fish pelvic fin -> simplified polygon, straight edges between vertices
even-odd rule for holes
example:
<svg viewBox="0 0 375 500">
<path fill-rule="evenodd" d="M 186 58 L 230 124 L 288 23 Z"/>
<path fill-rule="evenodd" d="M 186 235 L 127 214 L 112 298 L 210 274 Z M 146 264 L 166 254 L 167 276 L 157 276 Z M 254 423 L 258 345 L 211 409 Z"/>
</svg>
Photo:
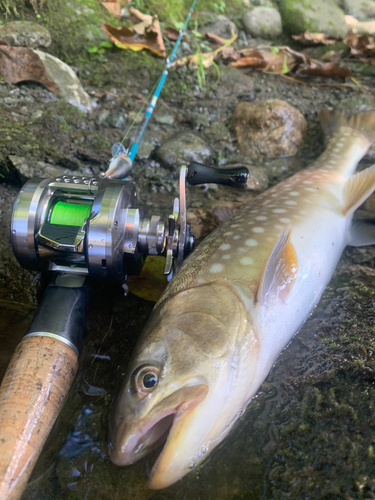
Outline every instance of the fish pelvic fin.
<svg viewBox="0 0 375 500">
<path fill-rule="evenodd" d="M 268 301 L 278 299 L 285 301 L 292 286 L 297 276 L 298 266 L 296 253 L 294 247 L 291 242 L 291 225 L 289 224 L 281 234 L 272 251 L 269 257 L 258 287 L 255 297 L 255 303 L 262 305 L 267 305 Z"/>
<path fill-rule="evenodd" d="M 335 136 L 340 136 L 349 129 L 357 132 L 363 136 L 368 142 L 367 148 L 375 141 L 375 111 L 372 111 L 355 114 L 348 117 L 344 111 L 331 111 L 327 109 L 322 109 L 319 114 L 319 120 L 326 137 L 329 138 Z"/>
<path fill-rule="evenodd" d="M 342 211 L 344 215 L 349 215 L 355 211 L 372 193 L 375 189 L 375 165 L 374 165 L 354 175 L 345 183 L 343 190 L 343 207 Z"/>
</svg>

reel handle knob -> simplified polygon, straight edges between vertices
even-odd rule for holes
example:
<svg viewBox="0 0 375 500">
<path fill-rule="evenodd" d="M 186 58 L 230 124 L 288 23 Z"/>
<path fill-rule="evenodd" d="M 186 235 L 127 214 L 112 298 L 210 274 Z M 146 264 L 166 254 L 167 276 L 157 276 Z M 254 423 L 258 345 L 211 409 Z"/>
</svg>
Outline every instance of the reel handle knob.
<svg viewBox="0 0 375 500">
<path fill-rule="evenodd" d="M 187 182 L 191 185 L 197 185 L 213 183 L 220 184 L 239 189 L 247 189 L 247 183 L 249 175 L 249 170 L 245 167 L 239 167 L 223 169 L 210 167 L 192 161 L 188 167 L 187 178 Z"/>
</svg>

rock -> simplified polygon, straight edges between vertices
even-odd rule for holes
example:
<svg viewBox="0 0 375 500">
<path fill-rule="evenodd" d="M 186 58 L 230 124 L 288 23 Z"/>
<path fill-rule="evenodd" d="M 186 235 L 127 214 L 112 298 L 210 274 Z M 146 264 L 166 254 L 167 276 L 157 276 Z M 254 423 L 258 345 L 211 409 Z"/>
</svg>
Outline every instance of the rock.
<svg viewBox="0 0 375 500">
<path fill-rule="evenodd" d="M 218 85 L 216 91 L 219 98 L 229 94 L 235 98 L 237 98 L 236 94 L 248 94 L 249 98 L 251 98 L 253 94 L 253 77 L 244 74 L 236 68 L 229 66 L 220 66 L 220 85 Z M 214 67 L 210 67 L 207 71 L 207 77 L 210 83 L 217 81 L 217 72 Z"/>
<path fill-rule="evenodd" d="M 343 3 L 346 14 L 354 16 L 357 20 L 362 21 L 366 21 L 370 18 L 375 16 L 375 0 L 344 0 Z"/>
<path fill-rule="evenodd" d="M 116 111 L 108 115 L 107 122 L 111 127 L 116 128 L 123 129 L 125 126 L 127 122 L 127 117 L 125 113 L 123 112 Z"/>
<path fill-rule="evenodd" d="M 136 111 L 130 111 L 128 115 L 130 123 L 134 123 L 137 124 L 141 123 L 143 119 L 143 114 L 140 114 Z"/>
<path fill-rule="evenodd" d="M 189 163 L 193 161 L 201 163 L 209 161 L 212 154 L 212 150 L 202 137 L 190 131 L 184 131 L 176 134 L 166 140 L 156 152 L 157 158 L 166 166 L 173 167 L 176 171 L 183 164 Z"/>
<path fill-rule="evenodd" d="M 71 171 L 60 167 L 49 164 L 39 161 L 34 164 L 35 165 L 30 165 L 24 157 L 13 155 L 9 155 L 9 159 L 17 172 L 22 182 L 26 182 L 28 180 L 32 178 L 48 178 L 71 174 Z"/>
<path fill-rule="evenodd" d="M 110 111 L 106 109 L 101 110 L 96 118 L 96 123 L 100 126 L 104 124 L 106 122 L 110 115 Z"/>
<path fill-rule="evenodd" d="M 214 121 L 211 125 L 211 126 L 205 129 L 205 134 L 208 139 L 212 142 L 225 141 L 229 141 L 231 138 L 230 133 L 228 129 L 224 124 L 223 122 L 219 121 Z"/>
<path fill-rule="evenodd" d="M 223 15 L 217 15 L 202 28 L 199 31 L 203 33 L 208 33 L 206 32 L 212 33 L 216 35 L 225 39 L 230 39 L 232 36 L 232 32 L 237 33 L 237 29 L 234 23 L 229 19 Z"/>
<path fill-rule="evenodd" d="M 282 34 L 282 22 L 280 14 L 275 8 L 267 7 L 255 7 L 255 8 L 245 13 L 242 20 L 247 33 L 254 37 L 271 38 L 276 38 Z"/>
<path fill-rule="evenodd" d="M 40 47 L 48 47 L 51 43 L 51 36 L 48 30 L 44 27 L 32 22 L 26 21 L 16 21 L 11 23 L 8 23 L 0 27 L 0 39 L 11 46 L 18 46 L 35 48 Z"/>
<path fill-rule="evenodd" d="M 175 122 L 175 118 L 171 115 L 156 115 L 155 117 L 155 121 L 160 124 L 171 125 Z"/>
<path fill-rule="evenodd" d="M 47 75 L 57 84 L 60 90 L 60 94 L 63 99 L 72 105 L 77 107 L 82 111 L 86 113 L 92 110 L 92 107 L 90 99 L 88 95 L 84 90 L 78 78 L 70 66 L 66 64 L 59 59 L 51 55 L 38 50 L 33 51 L 40 57 L 46 68 Z"/>
<path fill-rule="evenodd" d="M 279 5 L 281 15 L 284 28 L 291 34 L 300 34 L 307 30 L 311 32 L 322 32 L 332 36 L 343 37 L 348 30 L 343 13 L 337 5 L 331 0 L 302 0 L 280 0 Z"/>
<path fill-rule="evenodd" d="M 157 140 L 152 137 L 145 137 L 141 142 L 137 152 L 137 156 L 141 159 L 145 159 L 149 158 L 155 147 L 159 146 L 160 144 Z"/>
<path fill-rule="evenodd" d="M 301 113 L 287 102 L 275 99 L 270 99 L 253 103 L 241 102 L 237 105 L 233 117 L 233 125 L 238 141 L 238 145 L 242 153 L 247 156 L 254 157 L 264 157 L 269 158 L 296 154 L 305 134 L 307 127 L 305 119 Z"/>
</svg>

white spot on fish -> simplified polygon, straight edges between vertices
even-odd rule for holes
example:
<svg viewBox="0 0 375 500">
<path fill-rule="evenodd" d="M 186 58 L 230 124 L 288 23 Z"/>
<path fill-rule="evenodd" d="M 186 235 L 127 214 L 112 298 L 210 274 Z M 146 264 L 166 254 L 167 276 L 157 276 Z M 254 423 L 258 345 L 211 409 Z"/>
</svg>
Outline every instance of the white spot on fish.
<svg viewBox="0 0 375 500">
<path fill-rule="evenodd" d="M 238 227 L 240 225 L 238 224 L 232 224 L 231 227 L 234 228 Z"/>
<path fill-rule="evenodd" d="M 233 234 L 233 232 L 231 231 L 227 231 L 229 232 L 225 232 L 224 235 L 225 236 L 229 236 Z"/>
<path fill-rule="evenodd" d="M 301 183 L 305 184 L 311 184 L 314 182 L 307 180 L 306 180 Z"/>
<path fill-rule="evenodd" d="M 227 260 L 231 258 L 231 255 L 230 254 L 226 254 L 222 256 L 222 259 Z"/>
<path fill-rule="evenodd" d="M 256 227 L 252 228 L 252 231 L 256 233 L 260 233 L 264 232 L 264 228 L 260 227 Z"/>
<path fill-rule="evenodd" d="M 238 235 L 236 235 L 232 238 L 235 240 L 241 239 L 240 238 L 240 236 Z"/>
<path fill-rule="evenodd" d="M 239 253 L 243 253 L 247 252 L 247 249 L 246 249 L 242 247 L 238 248 L 237 251 Z"/>
<path fill-rule="evenodd" d="M 254 246 L 258 245 L 258 244 L 257 240 L 253 239 L 247 239 L 245 243 L 248 246 Z"/>
<path fill-rule="evenodd" d="M 289 223 L 292 221 L 288 218 L 280 218 L 279 221 L 283 223 Z"/>
<path fill-rule="evenodd" d="M 299 192 L 295 191 L 291 191 L 289 194 L 292 196 L 298 196 L 299 194 Z"/>
<path fill-rule="evenodd" d="M 219 249 L 224 251 L 229 249 L 230 248 L 230 244 L 222 244 L 219 248 Z"/>
<path fill-rule="evenodd" d="M 210 272 L 212 273 L 216 273 L 221 272 L 224 268 L 225 267 L 221 264 L 213 264 L 210 268 Z"/>
<path fill-rule="evenodd" d="M 253 263 L 253 259 L 250 257 L 242 257 L 244 258 L 240 259 L 240 264 L 245 265 L 249 265 Z"/>
<path fill-rule="evenodd" d="M 289 201 L 284 202 L 288 205 L 297 205 L 297 202 L 291 200 Z"/>
<path fill-rule="evenodd" d="M 284 209 L 275 209 L 273 210 L 272 211 L 272 212 L 277 213 L 284 213 L 287 211 Z"/>
<path fill-rule="evenodd" d="M 267 217 L 263 216 L 259 216 L 254 218 L 259 221 L 263 221 L 267 220 Z"/>
<path fill-rule="evenodd" d="M 275 225 L 274 228 L 279 229 L 283 229 L 283 226 L 279 225 Z"/>
<path fill-rule="evenodd" d="M 308 187 L 303 189 L 305 189 L 305 191 L 314 192 L 315 192 L 315 188 L 310 188 Z"/>
</svg>

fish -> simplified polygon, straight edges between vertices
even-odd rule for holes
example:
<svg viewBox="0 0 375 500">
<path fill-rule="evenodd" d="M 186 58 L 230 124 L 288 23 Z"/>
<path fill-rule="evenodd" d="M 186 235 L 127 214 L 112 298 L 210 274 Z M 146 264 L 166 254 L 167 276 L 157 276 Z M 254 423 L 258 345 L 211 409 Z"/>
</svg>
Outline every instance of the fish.
<svg viewBox="0 0 375 500">
<path fill-rule="evenodd" d="M 109 421 L 109 455 L 116 465 L 130 465 L 164 443 L 149 476 L 148 485 L 151 489 L 162 489 L 176 482 L 201 463 L 226 436 L 259 389 L 280 353 L 304 323 L 319 300 L 335 269 L 345 247 L 375 244 L 375 227 L 363 221 L 352 221 L 354 212 L 375 189 L 375 165 L 355 174 L 356 166 L 375 138 L 375 111 L 348 116 L 322 109 L 320 120 L 327 136 L 327 147 L 319 158 L 308 167 L 261 194 L 238 211 L 208 236 L 185 261 L 156 304 L 137 343 L 129 365 L 122 389 L 114 403 Z"/>
</svg>

